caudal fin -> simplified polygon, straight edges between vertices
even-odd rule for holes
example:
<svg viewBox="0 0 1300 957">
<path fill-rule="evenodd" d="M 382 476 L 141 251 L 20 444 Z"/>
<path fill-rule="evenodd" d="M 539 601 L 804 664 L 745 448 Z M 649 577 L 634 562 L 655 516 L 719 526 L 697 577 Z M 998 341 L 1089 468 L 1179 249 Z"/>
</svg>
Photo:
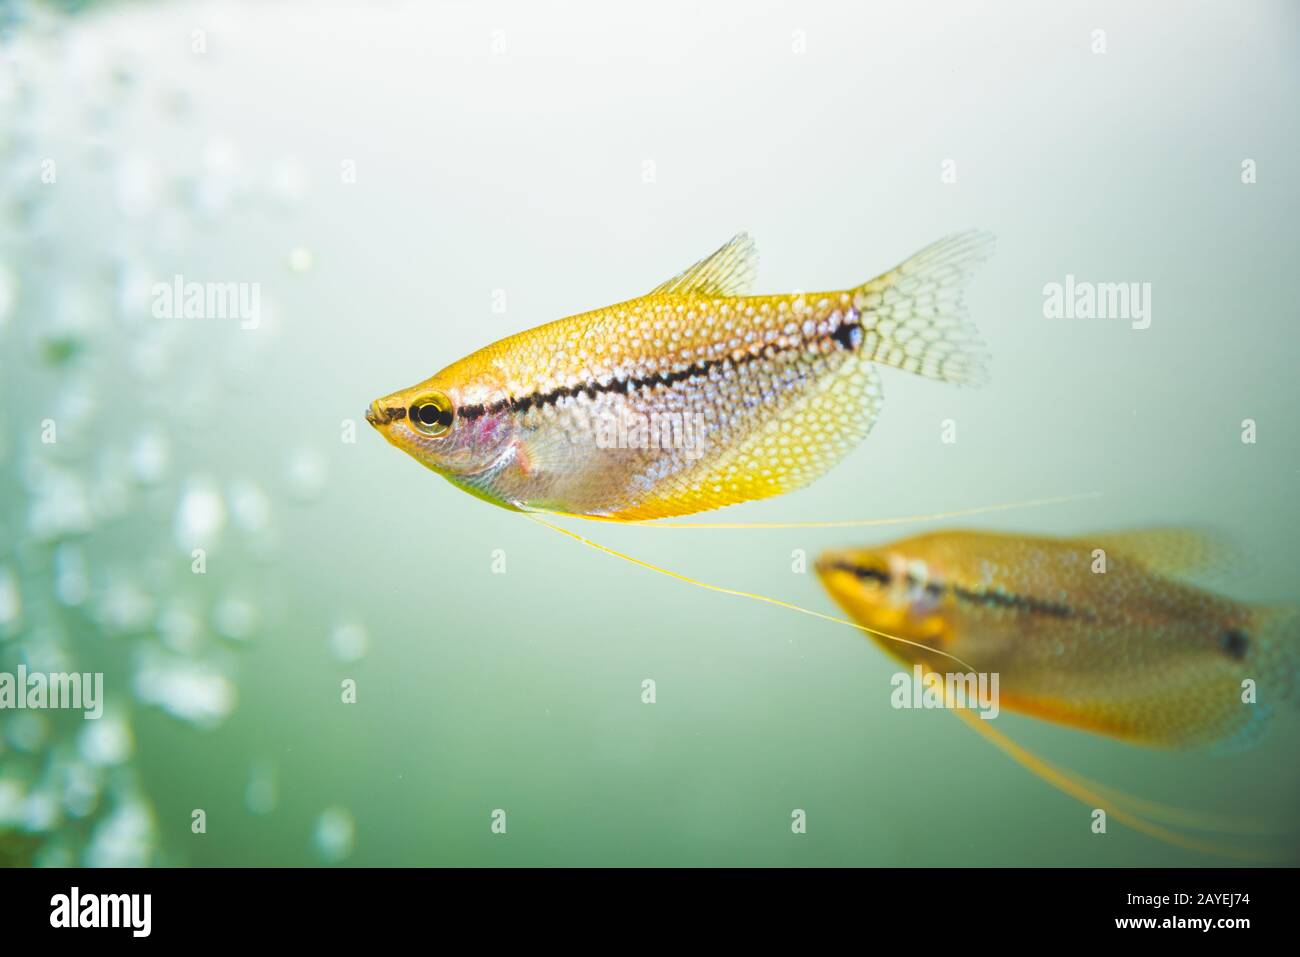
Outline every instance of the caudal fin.
<svg viewBox="0 0 1300 957">
<path fill-rule="evenodd" d="M 1287 702 L 1293 707 L 1300 707 L 1300 608 L 1289 606 L 1277 606 L 1263 609 L 1257 612 L 1255 629 L 1258 646 L 1257 667 L 1259 673 L 1256 682 L 1260 703 Z"/>
<path fill-rule="evenodd" d="M 1231 687 L 1232 703 L 1224 732 L 1210 743 L 1211 752 L 1218 754 L 1236 753 L 1257 746 L 1280 705 L 1300 706 L 1300 608 L 1284 606 L 1258 608 L 1254 613 L 1253 623 L 1248 630 L 1235 630 L 1229 633 L 1235 643 L 1234 653 L 1240 654 L 1240 669 L 1237 675 L 1240 685 Z"/>
<path fill-rule="evenodd" d="M 978 385 L 987 380 L 987 356 L 977 330 L 967 317 L 964 302 L 965 285 L 973 271 L 992 252 L 993 238 L 989 233 L 974 231 L 954 234 L 931 245 L 888 272 L 853 290 L 855 305 L 862 314 L 866 353 L 876 362 L 938 380 L 967 385 Z"/>
</svg>

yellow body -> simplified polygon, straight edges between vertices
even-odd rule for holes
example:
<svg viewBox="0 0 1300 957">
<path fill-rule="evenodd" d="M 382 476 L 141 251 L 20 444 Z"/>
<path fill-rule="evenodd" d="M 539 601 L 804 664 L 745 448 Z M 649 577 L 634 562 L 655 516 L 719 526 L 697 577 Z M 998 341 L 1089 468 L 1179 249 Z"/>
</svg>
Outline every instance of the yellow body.
<svg viewBox="0 0 1300 957">
<path fill-rule="evenodd" d="M 831 595 L 859 624 L 920 643 L 924 648 L 877 638 L 883 649 L 901 660 L 941 673 L 962 669 L 939 651 L 960 659 L 977 672 L 998 673 L 1002 706 L 1038 717 L 1151 745 L 1191 746 L 1215 742 L 1248 743 L 1273 704 L 1294 694 L 1298 622 L 1296 610 L 1252 607 L 1193 586 L 1175 577 L 1203 566 L 1215 552 L 1213 545 L 1196 533 L 1167 529 L 1066 540 L 966 531 L 927 534 L 870 549 L 836 550 L 819 557 L 818 573 Z"/>
<path fill-rule="evenodd" d="M 366 416 L 389 441 L 467 491 L 505 507 L 631 520 L 675 516 L 776 495 L 807 484 L 838 462 L 872 428 L 882 399 L 876 365 L 887 365 L 940 380 L 971 384 L 983 375 L 973 333 L 962 317 L 962 280 L 987 247 L 983 237 L 964 235 L 940 242 L 874 280 L 846 289 L 820 293 L 749 296 L 756 253 L 743 235 L 645 296 L 536 327 L 485 347 L 418 384 L 375 401 Z"/>
</svg>

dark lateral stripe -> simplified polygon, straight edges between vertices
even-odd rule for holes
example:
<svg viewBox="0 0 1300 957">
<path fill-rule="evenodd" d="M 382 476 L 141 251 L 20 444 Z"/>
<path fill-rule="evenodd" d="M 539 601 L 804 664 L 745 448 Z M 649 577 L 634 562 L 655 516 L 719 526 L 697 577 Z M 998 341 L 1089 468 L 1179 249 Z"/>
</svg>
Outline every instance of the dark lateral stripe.
<svg viewBox="0 0 1300 957">
<path fill-rule="evenodd" d="M 996 591 L 987 591 L 966 589 L 954 584 L 951 588 L 954 595 L 960 599 L 974 604 L 1020 610 L 1062 618 L 1075 617 L 1075 610 L 1064 604 L 1028 596 Z"/>
<path fill-rule="evenodd" d="M 833 570 L 848 572 L 861 580 L 868 580 L 887 585 L 891 580 L 891 574 L 883 569 L 873 566 L 858 565 L 850 562 L 837 562 L 829 567 Z"/>
<path fill-rule="evenodd" d="M 728 355 L 695 363 L 683 370 L 667 373 L 657 372 L 643 378 L 613 379 L 607 383 L 592 382 L 557 388 L 545 393 L 537 392 L 521 397 L 509 397 L 492 403 L 461 406 L 457 413 L 458 417 L 472 419 L 487 414 L 500 414 L 504 412 L 523 412 L 534 406 L 553 405 L 561 399 L 585 393 L 593 400 L 598 394 L 611 393 L 625 394 L 645 387 L 670 386 L 694 377 L 706 376 L 713 370 L 730 364 L 739 366 L 761 358 L 772 359 L 784 352 L 803 347 L 820 339 L 830 338 L 846 351 L 856 350 L 863 342 L 863 333 L 857 313 L 853 313 L 853 319 L 844 322 L 833 332 L 784 347 L 769 344 L 759 352 L 748 352 L 737 360 Z"/>
<path fill-rule="evenodd" d="M 1018 595 L 1004 592 L 970 589 L 954 584 L 946 587 L 936 582 L 929 582 L 924 585 L 925 591 L 933 597 L 938 597 L 948 590 L 958 599 L 975 605 L 1007 608 L 1063 618 L 1075 617 L 1076 611 L 1067 605 L 1023 595 Z M 888 571 L 877 566 L 858 565 L 851 563 L 836 563 L 832 568 L 851 573 L 861 580 L 873 581 L 883 585 L 889 585 L 893 577 Z M 907 578 L 909 584 L 921 584 L 909 574 Z"/>
</svg>

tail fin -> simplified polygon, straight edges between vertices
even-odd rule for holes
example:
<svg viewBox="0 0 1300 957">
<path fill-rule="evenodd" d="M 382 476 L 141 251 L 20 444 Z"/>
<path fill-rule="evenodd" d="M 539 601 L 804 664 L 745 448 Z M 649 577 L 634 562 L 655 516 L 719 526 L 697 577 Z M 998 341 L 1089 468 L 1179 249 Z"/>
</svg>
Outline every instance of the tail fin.
<svg viewBox="0 0 1300 957">
<path fill-rule="evenodd" d="M 965 232 L 952 235 L 934 243 L 890 271 L 853 290 L 855 306 L 862 312 L 866 351 L 874 361 L 942 381 L 968 385 L 981 385 L 987 378 L 987 357 L 976 328 L 967 320 L 964 304 L 964 284 L 974 270 L 992 252 L 993 235 L 981 232 Z"/>
<path fill-rule="evenodd" d="M 1241 693 L 1241 700 L 1233 702 L 1227 728 L 1222 736 L 1210 743 L 1211 753 L 1219 755 L 1244 751 L 1258 744 L 1281 703 L 1300 706 L 1300 607 L 1276 606 L 1256 609 L 1248 633 L 1233 632 L 1245 644 L 1239 675 L 1241 689 L 1230 689 L 1234 695 Z M 1247 678 L 1253 683 L 1253 699 L 1247 698 Z"/>
<path fill-rule="evenodd" d="M 1300 708 L 1300 608 L 1289 606 L 1276 606 L 1262 609 L 1257 612 L 1255 629 L 1258 646 L 1257 666 L 1258 670 L 1257 685 L 1261 703 L 1270 704 L 1283 701 Z"/>
</svg>

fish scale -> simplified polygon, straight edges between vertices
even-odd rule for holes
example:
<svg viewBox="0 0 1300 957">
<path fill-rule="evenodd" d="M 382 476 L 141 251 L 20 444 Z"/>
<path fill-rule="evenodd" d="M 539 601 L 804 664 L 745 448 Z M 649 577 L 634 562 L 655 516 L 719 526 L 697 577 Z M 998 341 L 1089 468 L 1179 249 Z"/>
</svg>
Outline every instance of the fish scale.
<svg viewBox="0 0 1300 957">
<path fill-rule="evenodd" d="M 962 281 L 987 250 L 987 237 L 965 233 L 937 243 L 876 279 L 842 291 L 747 296 L 757 253 L 744 234 L 641 298 L 551 322 L 488 345 L 419 384 L 376 401 L 366 416 L 388 440 L 468 492 L 503 506 L 632 521 L 681 515 L 776 495 L 804 486 L 829 470 L 869 432 L 881 408 L 878 363 L 949 382 L 973 385 L 983 378 L 983 356 L 962 308 Z M 414 413 L 432 403 L 440 410 L 423 430 Z"/>
<path fill-rule="evenodd" d="M 860 624 L 919 643 L 922 647 L 878 639 L 884 649 L 901 660 L 942 672 L 957 658 L 977 672 L 999 674 L 1002 702 L 1008 709 L 1141 743 L 1184 747 L 1210 744 L 1237 746 L 1250 742 L 1277 701 L 1296 698 L 1295 678 L 1300 668 L 1300 618 L 1293 607 L 1253 607 L 1206 590 L 1179 577 L 1204 566 L 1220 549 L 1212 537 L 1191 530 L 1160 528 L 1071 539 L 1057 539 L 972 531 L 935 532 L 871 548 L 835 550 L 818 558 L 818 575 L 834 599 Z M 1259 692 L 1257 701 L 1243 696 L 1249 680 Z"/>
</svg>

